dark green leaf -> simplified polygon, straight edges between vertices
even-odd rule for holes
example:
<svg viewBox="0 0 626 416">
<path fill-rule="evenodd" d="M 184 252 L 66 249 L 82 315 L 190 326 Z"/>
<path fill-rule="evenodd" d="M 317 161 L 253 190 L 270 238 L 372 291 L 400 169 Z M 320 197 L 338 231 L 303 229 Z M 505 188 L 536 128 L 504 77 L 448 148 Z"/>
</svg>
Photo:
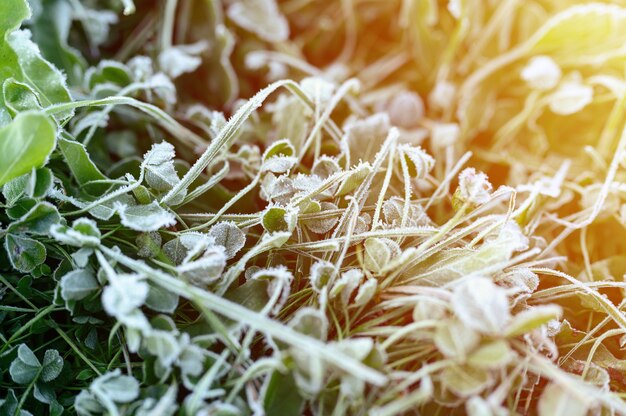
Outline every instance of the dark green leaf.
<svg viewBox="0 0 626 416">
<path fill-rule="evenodd" d="M 45 115 L 35 112 L 27 112 L 18 114 L 11 123 L 0 129 L 0 185 L 6 184 L 10 180 L 29 172 L 31 169 L 43 166 L 56 145 L 56 128 L 53 122 Z"/>
</svg>

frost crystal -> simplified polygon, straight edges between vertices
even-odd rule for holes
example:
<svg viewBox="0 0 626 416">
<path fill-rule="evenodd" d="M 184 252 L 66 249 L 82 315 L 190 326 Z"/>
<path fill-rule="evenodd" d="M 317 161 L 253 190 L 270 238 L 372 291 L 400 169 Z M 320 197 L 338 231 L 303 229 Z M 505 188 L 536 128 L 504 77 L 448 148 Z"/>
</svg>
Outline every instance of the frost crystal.
<svg viewBox="0 0 626 416">
<path fill-rule="evenodd" d="M 558 83 L 561 77 L 561 70 L 560 68 L 553 59 L 547 56 L 537 56 L 532 58 L 529 62 L 523 69 L 521 73 L 521 77 L 531 88 L 539 90 L 549 90 L 555 87 Z"/>
<path fill-rule="evenodd" d="M 491 194 L 492 186 L 488 179 L 487 175 L 482 172 L 478 172 L 473 168 L 467 168 L 459 174 L 459 185 L 455 194 L 455 198 L 461 203 L 468 203 L 478 205 L 488 202 Z"/>
</svg>

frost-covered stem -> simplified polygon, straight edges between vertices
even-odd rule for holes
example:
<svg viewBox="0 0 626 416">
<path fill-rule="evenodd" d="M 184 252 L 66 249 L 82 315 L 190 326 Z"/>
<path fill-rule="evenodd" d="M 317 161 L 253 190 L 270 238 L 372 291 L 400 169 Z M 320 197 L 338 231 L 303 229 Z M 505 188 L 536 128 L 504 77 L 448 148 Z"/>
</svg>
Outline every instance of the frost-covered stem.
<svg viewBox="0 0 626 416">
<path fill-rule="evenodd" d="M 111 259 L 139 273 L 146 275 L 152 282 L 169 291 L 192 301 L 202 302 L 203 306 L 223 316 L 251 327 L 267 335 L 324 360 L 342 370 L 375 385 L 382 386 L 387 382 L 387 377 L 360 362 L 317 340 L 299 333 L 291 328 L 269 318 L 203 289 L 192 286 L 167 274 L 149 267 L 146 263 L 130 258 L 107 247 L 102 246 L 98 249 Z"/>
<path fill-rule="evenodd" d="M 124 96 L 113 96 L 102 99 L 77 101 L 49 106 L 44 109 L 44 113 L 48 115 L 53 115 L 85 107 L 96 107 L 114 105 L 128 105 L 137 109 L 154 118 L 161 126 L 175 137 L 183 142 L 189 142 L 196 146 L 206 144 L 206 140 L 196 134 L 179 123 L 163 110 L 151 104 L 143 102 L 133 98 Z"/>
<path fill-rule="evenodd" d="M 178 0 L 166 0 L 166 3 L 164 12 L 163 25 L 161 35 L 161 51 L 167 50 L 172 46 L 175 18 Z"/>
<path fill-rule="evenodd" d="M 376 203 L 375 209 L 372 222 L 372 232 L 376 229 L 380 219 L 380 215 L 385 196 L 391 181 L 391 177 L 393 172 L 393 164 L 395 157 L 396 143 L 393 143 L 388 160 L 387 170 L 382 184 L 378 199 Z"/>
</svg>

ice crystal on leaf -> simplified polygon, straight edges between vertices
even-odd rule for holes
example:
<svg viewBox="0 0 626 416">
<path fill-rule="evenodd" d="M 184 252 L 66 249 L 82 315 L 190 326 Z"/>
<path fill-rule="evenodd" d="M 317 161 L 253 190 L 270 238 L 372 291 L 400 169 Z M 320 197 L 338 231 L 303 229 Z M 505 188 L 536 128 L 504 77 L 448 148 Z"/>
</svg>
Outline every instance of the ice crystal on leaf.
<svg viewBox="0 0 626 416">
<path fill-rule="evenodd" d="M 147 1 L 2 0 L 0 6 L 0 351 L 2 386 L 0 414 L 159 415 L 382 415 L 437 414 L 501 415 L 626 414 L 623 376 L 626 191 L 624 118 L 626 10 L 620 2 L 517 1 L 326 1 L 227 0 L 214 2 L 164 0 L 157 11 Z"/>
</svg>

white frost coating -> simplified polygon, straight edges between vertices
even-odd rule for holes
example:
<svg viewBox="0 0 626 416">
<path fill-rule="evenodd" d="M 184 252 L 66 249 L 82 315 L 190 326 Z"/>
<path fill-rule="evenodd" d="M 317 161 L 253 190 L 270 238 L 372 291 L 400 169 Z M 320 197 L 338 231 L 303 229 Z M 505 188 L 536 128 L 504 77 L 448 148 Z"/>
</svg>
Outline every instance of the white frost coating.
<svg viewBox="0 0 626 416">
<path fill-rule="evenodd" d="M 482 333 L 493 334 L 500 334 L 511 318 L 506 290 L 498 286 L 490 279 L 483 277 L 464 279 L 455 289 L 452 296 L 452 306 L 457 317 L 469 327 Z"/>
<path fill-rule="evenodd" d="M 227 258 L 223 246 L 215 245 L 207 248 L 204 252 L 201 257 L 196 260 L 183 262 L 183 264 L 177 266 L 177 271 L 192 283 L 197 286 L 201 286 L 213 283 L 221 276 L 226 264 Z"/>
<path fill-rule="evenodd" d="M 425 177 L 433 168 L 435 164 L 434 158 L 424 151 L 421 147 L 417 146 L 412 146 L 407 144 L 399 145 L 399 150 L 413 163 L 415 171 L 415 177 L 421 179 Z"/>
<path fill-rule="evenodd" d="M 303 79 L 300 83 L 302 90 L 307 93 L 307 95 L 317 102 L 324 103 L 330 101 L 336 88 L 336 85 L 320 77 L 308 77 Z"/>
<path fill-rule="evenodd" d="M 118 213 L 123 225 L 137 231 L 156 231 L 163 227 L 174 225 L 176 222 L 174 215 L 164 209 L 154 200 L 151 204 L 143 205 L 128 206 L 119 202 L 114 203 L 114 208 Z"/>
<path fill-rule="evenodd" d="M 210 229 L 209 234 L 211 236 L 215 239 L 215 243 L 224 247 L 227 258 L 232 258 L 244 247 L 246 239 L 244 232 L 240 230 L 234 222 L 221 222 L 216 224 Z"/>
<path fill-rule="evenodd" d="M 443 148 L 453 145 L 458 141 L 460 134 L 460 126 L 456 123 L 435 123 L 431 130 L 431 143 L 434 147 L 438 147 Z"/>
<path fill-rule="evenodd" d="M 487 175 L 482 172 L 478 172 L 473 168 L 467 168 L 460 173 L 459 178 L 459 184 L 456 195 L 462 202 L 468 202 L 474 204 L 483 204 L 489 201 L 492 188 L 492 186 L 488 179 Z"/>
<path fill-rule="evenodd" d="M 396 126 L 406 129 L 412 129 L 417 128 L 424 115 L 425 110 L 423 101 L 419 95 L 413 92 L 401 92 L 393 97 L 390 102 L 387 109 L 391 123 Z"/>
<path fill-rule="evenodd" d="M 147 297 L 149 288 L 147 283 L 141 279 L 139 275 L 133 274 L 123 274 L 115 276 L 109 276 L 110 283 L 104 290 L 102 296 L 102 303 L 105 310 L 108 314 L 119 318 L 128 315 L 137 308 L 143 305 Z"/>
<path fill-rule="evenodd" d="M 281 42 L 287 40 L 289 36 L 289 28 L 287 20 L 280 12 L 279 8 L 274 0 L 238 0 L 229 7 L 227 13 L 229 18 L 242 28 L 256 34 L 260 38 L 269 42 Z"/>
<path fill-rule="evenodd" d="M 455 85 L 447 81 L 441 81 L 436 84 L 434 88 L 429 95 L 428 100 L 430 106 L 439 109 L 445 109 L 450 107 L 453 105 L 456 93 L 456 89 Z"/>
<path fill-rule="evenodd" d="M 532 58 L 521 72 L 521 77 L 527 84 L 531 88 L 544 91 L 554 88 L 557 85 L 561 78 L 562 73 L 560 68 L 554 60 L 547 56 L 541 55 Z"/>
<path fill-rule="evenodd" d="M 455 19 L 459 19 L 461 17 L 462 11 L 462 4 L 461 0 L 449 0 L 447 7 L 447 8 L 449 12 Z"/>
<path fill-rule="evenodd" d="M 195 71 L 203 61 L 198 55 L 208 49 L 208 42 L 198 42 L 194 44 L 184 45 L 180 45 L 168 48 L 160 53 L 158 59 L 159 67 L 169 76 L 174 79 L 185 73 L 189 73 Z"/>
<path fill-rule="evenodd" d="M 563 83 L 556 92 L 555 92 L 550 96 L 549 107 L 552 112 L 561 115 L 570 115 L 582 110 L 585 107 L 593 101 L 593 88 L 574 81 L 569 81 Z"/>
</svg>

